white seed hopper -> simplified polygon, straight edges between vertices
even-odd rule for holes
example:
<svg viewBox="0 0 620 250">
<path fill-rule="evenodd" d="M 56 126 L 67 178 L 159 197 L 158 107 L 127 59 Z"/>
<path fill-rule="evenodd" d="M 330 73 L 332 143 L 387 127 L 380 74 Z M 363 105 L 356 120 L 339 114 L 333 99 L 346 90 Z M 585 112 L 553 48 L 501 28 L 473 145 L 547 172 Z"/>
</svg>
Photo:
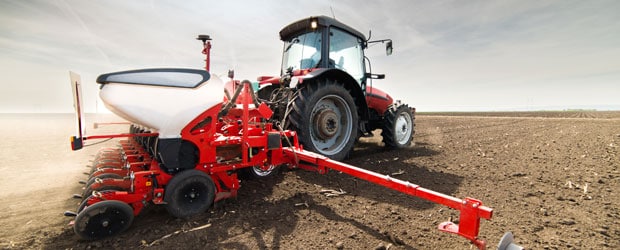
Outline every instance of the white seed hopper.
<svg viewBox="0 0 620 250">
<path fill-rule="evenodd" d="M 206 110 L 222 102 L 224 97 L 224 83 L 217 77 L 204 70 L 188 69 L 145 69 L 110 73 L 99 76 L 96 81 L 101 84 L 100 96 L 107 108 L 117 115 L 131 122 L 154 130 L 159 133 L 159 138 L 181 138 L 180 132 L 191 120 Z"/>
</svg>

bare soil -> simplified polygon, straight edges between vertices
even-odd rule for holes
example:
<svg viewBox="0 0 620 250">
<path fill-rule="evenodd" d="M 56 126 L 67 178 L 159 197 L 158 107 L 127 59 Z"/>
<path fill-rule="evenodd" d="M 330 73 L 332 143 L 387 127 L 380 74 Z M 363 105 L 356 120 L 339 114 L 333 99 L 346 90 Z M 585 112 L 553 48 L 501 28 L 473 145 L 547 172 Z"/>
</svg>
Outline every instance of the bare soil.
<svg viewBox="0 0 620 250">
<path fill-rule="evenodd" d="M 135 219 L 130 229 L 120 236 L 92 242 L 79 240 L 67 224 L 71 219 L 62 216 L 63 210 L 75 210 L 77 201 L 69 196 L 82 190 L 77 181 L 85 177 L 81 173 L 100 147 L 114 145 L 113 140 L 76 152 L 70 150 L 68 139 L 74 130 L 72 115 L 0 115 L 0 134 L 4 139 L 0 147 L 0 212 L 0 249 L 40 249 L 146 248 L 161 249 L 333 249 L 470 249 L 470 244 L 462 238 L 440 232 L 435 227 L 441 222 L 458 218 L 456 211 L 332 171 L 326 175 L 300 171 L 284 171 L 273 178 L 243 182 L 238 198 L 218 203 L 205 214 L 189 220 L 173 219 L 163 207 L 151 206 Z M 531 249 L 620 249 L 620 196 L 617 191 L 620 186 L 620 112 L 544 112 L 508 113 L 499 115 L 481 113 L 418 116 L 414 146 L 401 150 L 384 150 L 378 131 L 375 137 L 361 139 L 347 163 L 385 174 L 403 173 L 395 177 L 459 198 L 472 197 L 482 200 L 488 206 L 495 209 L 492 221 L 482 221 L 480 234 L 493 249 L 505 231 L 513 231 L 518 243 Z M 346 194 L 328 198 L 320 193 L 322 189 L 343 190 Z M 126 131 L 124 127 L 104 127 L 95 133 Z M 105 116 L 98 119 L 115 120 Z"/>
</svg>

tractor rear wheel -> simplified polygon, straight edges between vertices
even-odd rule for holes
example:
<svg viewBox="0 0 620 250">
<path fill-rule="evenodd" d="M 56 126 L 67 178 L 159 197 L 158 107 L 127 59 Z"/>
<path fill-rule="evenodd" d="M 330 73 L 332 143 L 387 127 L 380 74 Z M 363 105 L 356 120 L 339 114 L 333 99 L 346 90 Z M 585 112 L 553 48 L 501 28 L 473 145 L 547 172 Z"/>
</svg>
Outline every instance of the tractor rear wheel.
<svg viewBox="0 0 620 250">
<path fill-rule="evenodd" d="M 385 113 L 383 119 L 384 124 L 383 125 L 381 134 L 386 147 L 397 148 L 404 148 L 410 146 L 413 138 L 414 130 L 414 117 L 410 107 L 408 105 L 398 102 L 391 105 Z"/>
<path fill-rule="evenodd" d="M 99 202 L 87 207 L 77 215 L 74 226 L 74 230 L 77 235 L 83 239 L 88 240 L 93 240 L 115 235 L 126 230 L 131 224 L 134 217 L 132 207 L 123 202 L 114 200 L 107 200 Z"/>
<path fill-rule="evenodd" d="M 335 81 L 327 80 L 321 80 L 314 84 L 308 84 L 301 89 L 299 95 L 293 105 L 293 109 L 290 115 L 290 129 L 297 131 L 300 141 L 306 149 L 322 154 L 334 160 L 342 160 L 347 157 L 349 153 L 353 148 L 358 132 L 358 112 L 353 98 L 344 86 Z"/>
<path fill-rule="evenodd" d="M 175 175 L 166 187 L 165 192 L 164 200 L 166 203 L 166 208 L 169 213 L 175 217 L 180 218 L 187 218 L 205 212 L 214 202 L 216 189 L 213 180 L 206 173 L 194 169 L 181 172 Z"/>
</svg>

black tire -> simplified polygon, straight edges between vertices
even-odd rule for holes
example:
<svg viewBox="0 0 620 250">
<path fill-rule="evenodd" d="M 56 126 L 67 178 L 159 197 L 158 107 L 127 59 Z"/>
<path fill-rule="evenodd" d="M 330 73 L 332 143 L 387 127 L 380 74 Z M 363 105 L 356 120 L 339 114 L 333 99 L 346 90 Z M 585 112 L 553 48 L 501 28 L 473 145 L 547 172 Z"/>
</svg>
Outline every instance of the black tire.
<svg viewBox="0 0 620 250">
<path fill-rule="evenodd" d="M 212 179 L 206 173 L 194 169 L 181 172 L 175 175 L 166 187 L 164 199 L 167 211 L 173 216 L 179 218 L 188 218 L 204 212 L 213 204 L 215 197 L 215 186 Z"/>
<path fill-rule="evenodd" d="M 259 167 L 250 167 L 239 170 L 239 178 L 247 180 L 268 178 L 278 174 L 280 169 L 278 166 L 270 165 L 269 170 L 263 170 Z"/>
<path fill-rule="evenodd" d="M 87 207 L 77 215 L 74 225 L 74 232 L 81 238 L 87 240 L 93 240 L 107 237 L 115 235 L 124 231 L 131 225 L 134 217 L 132 207 L 123 202 L 114 200 L 107 200 L 99 202 Z"/>
<path fill-rule="evenodd" d="M 386 147 L 393 148 L 405 148 L 410 146 L 415 132 L 415 118 L 409 106 L 398 102 L 391 105 L 385 113 L 383 118 L 382 137 Z"/>
<path fill-rule="evenodd" d="M 319 80 L 318 82 L 305 85 L 300 91 L 299 95 L 293 105 L 293 110 L 290 115 L 290 129 L 297 131 L 300 141 L 306 149 L 324 155 L 334 160 L 341 160 L 345 159 L 353 148 L 358 132 L 358 112 L 353 98 L 344 86 L 335 81 L 327 80 Z"/>
</svg>

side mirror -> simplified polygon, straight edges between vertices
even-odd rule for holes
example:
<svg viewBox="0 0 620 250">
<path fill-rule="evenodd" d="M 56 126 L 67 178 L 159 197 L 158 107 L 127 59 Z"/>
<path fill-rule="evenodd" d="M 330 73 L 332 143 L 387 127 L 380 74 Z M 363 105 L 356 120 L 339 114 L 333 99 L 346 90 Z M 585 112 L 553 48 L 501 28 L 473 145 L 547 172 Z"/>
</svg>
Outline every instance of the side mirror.
<svg viewBox="0 0 620 250">
<path fill-rule="evenodd" d="M 387 40 L 386 47 L 386 53 L 387 55 L 391 55 L 393 51 L 392 42 L 390 39 L 388 42 Z"/>
</svg>

